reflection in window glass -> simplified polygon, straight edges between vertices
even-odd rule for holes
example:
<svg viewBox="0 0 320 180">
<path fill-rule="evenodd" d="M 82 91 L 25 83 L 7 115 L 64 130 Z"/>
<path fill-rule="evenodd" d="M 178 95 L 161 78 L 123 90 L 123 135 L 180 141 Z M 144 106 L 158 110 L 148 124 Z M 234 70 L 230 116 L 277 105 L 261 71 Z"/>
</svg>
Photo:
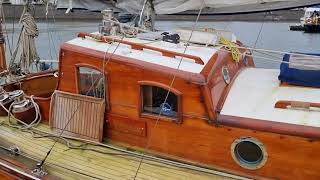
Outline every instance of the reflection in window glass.
<svg viewBox="0 0 320 180">
<path fill-rule="evenodd" d="M 79 67 L 79 90 L 80 94 L 94 97 L 99 98 L 104 98 L 104 80 L 103 75 L 101 72 L 91 68 L 85 67 Z"/>
<path fill-rule="evenodd" d="M 146 113 L 156 114 L 158 115 L 161 110 L 161 115 L 164 116 L 177 118 L 178 106 L 178 99 L 176 95 L 170 92 L 166 102 L 164 102 L 167 94 L 168 90 L 154 86 L 143 85 L 142 88 L 143 112 Z"/>
</svg>

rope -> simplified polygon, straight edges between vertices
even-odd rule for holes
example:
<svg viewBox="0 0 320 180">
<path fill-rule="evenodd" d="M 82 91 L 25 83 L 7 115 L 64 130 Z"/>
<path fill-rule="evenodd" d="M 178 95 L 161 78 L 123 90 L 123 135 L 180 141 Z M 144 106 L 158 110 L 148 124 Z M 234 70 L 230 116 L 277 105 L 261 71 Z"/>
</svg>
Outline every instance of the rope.
<svg viewBox="0 0 320 180">
<path fill-rule="evenodd" d="M 36 113 L 35 119 L 29 124 L 27 124 L 24 122 L 16 118 L 15 118 L 17 122 L 18 122 L 23 125 L 22 126 L 14 125 L 11 121 L 11 116 L 14 116 L 11 113 L 12 109 L 14 105 L 18 104 L 17 102 L 13 102 L 10 106 L 8 112 L 8 122 L 11 127 L 14 127 L 20 129 L 20 130 L 29 129 L 33 127 L 36 127 L 41 121 L 41 116 L 40 109 L 37 103 L 36 104 L 33 98 L 33 94 L 30 98 L 31 102 L 33 105 L 35 109 Z"/>
<path fill-rule="evenodd" d="M 27 9 L 21 17 L 20 22 L 23 26 L 21 37 L 20 46 L 22 47 L 21 58 L 20 57 L 21 67 L 23 72 L 29 72 L 29 68 L 33 62 L 39 63 L 38 62 L 40 59 L 37 52 L 34 38 L 38 36 L 39 32 L 35 21 L 31 14 L 30 14 Z"/>
<path fill-rule="evenodd" d="M 13 106 L 17 104 L 17 102 L 13 102 L 7 110 L 6 106 L 5 108 L 1 102 L 0 105 L 8 114 L 8 125 L 13 128 L 18 128 L 16 129 L 24 130 L 32 128 L 38 126 L 38 125 L 41 121 L 42 117 L 41 116 L 39 105 L 34 101 L 33 96 L 30 97 L 31 102 L 33 105 L 35 109 L 36 113 L 35 119 L 29 124 L 27 124 L 24 122 L 16 118 L 14 119 L 21 124 L 22 124 L 22 126 L 16 125 L 15 126 L 13 122 L 11 122 L 11 116 L 15 116 L 11 113 Z M 1 123 L 0 121 L 0 125 L 1 125 L 6 121 L 2 121 Z"/>
<path fill-rule="evenodd" d="M 192 36 L 197 24 L 201 14 L 203 8 L 205 4 L 206 3 L 202 0 L 202 8 L 200 9 L 195 22 L 193 26 L 192 30 L 190 34 L 190 36 L 185 46 L 184 53 L 185 53 L 189 45 L 190 39 L 191 41 Z M 150 145 L 152 135 L 148 139 L 147 143 L 145 147 L 145 151 L 143 153 L 134 177 L 133 179 L 135 180 L 137 177 L 144 159 L 147 151 Z M 171 89 L 175 81 L 176 77 L 176 75 L 174 75 L 171 82 L 167 93 L 165 99 L 163 103 L 164 104 L 166 103 L 168 98 L 171 91 Z M 161 108 L 154 126 L 153 129 L 155 129 L 159 122 L 160 118 L 162 114 L 162 108 Z M 183 57 L 182 56 L 178 65 L 177 69 L 179 69 L 183 59 Z"/>
<path fill-rule="evenodd" d="M 236 62 L 238 63 L 240 60 L 241 54 L 239 50 L 237 45 L 236 44 L 221 36 L 219 40 L 220 44 L 224 45 L 224 46 L 227 50 L 231 52 L 232 56 L 232 59 Z"/>
<path fill-rule="evenodd" d="M 126 37 L 131 38 L 136 37 L 139 31 L 138 29 L 134 28 L 132 28 L 132 24 L 128 26 L 127 24 L 126 26 L 120 23 L 117 18 L 112 17 L 112 18 L 108 20 L 113 23 L 114 23 L 114 24 L 111 30 L 110 34 L 112 35 L 116 35 L 119 30 L 121 34 Z M 135 21 L 134 19 L 133 24 Z"/>
<path fill-rule="evenodd" d="M 69 146 L 73 147 L 69 149 L 78 149 L 80 150 L 96 152 L 100 154 L 108 155 L 112 155 L 125 157 L 129 157 L 138 158 L 142 156 L 142 154 L 136 152 L 118 148 L 111 145 L 88 141 L 88 140 L 66 137 L 61 139 L 67 147 Z M 191 170 L 198 172 L 205 173 L 227 177 L 234 179 L 248 179 L 244 178 L 238 176 L 210 169 L 204 168 L 206 167 L 195 166 L 191 164 L 181 163 L 182 162 L 173 161 L 152 156 L 146 156 L 146 160 L 152 161 L 145 164 L 156 165 L 152 162 L 163 164 L 163 165 L 158 165 L 160 167 L 164 167 L 164 165 L 168 165 L 173 167 L 186 169 Z M 33 138 L 57 138 L 58 135 L 40 130 L 32 127 L 32 130 L 25 130 L 26 133 L 30 133 Z M 107 152 L 100 150 L 94 149 L 89 147 L 87 148 L 88 145 L 95 147 L 100 147 L 107 148 L 111 150 L 118 151 L 116 152 Z M 19 154 L 34 160 L 39 161 L 38 159 L 27 154 L 23 152 Z M 85 144 L 75 145 L 70 143 L 70 140 L 82 141 Z M 48 161 L 47 165 L 51 165 L 55 166 L 57 164 Z M 55 151 L 55 153 L 60 153 L 62 152 Z M 64 165 L 59 167 L 64 168 Z M 72 171 L 72 169 L 67 169 Z M 46 146 L 41 146 L 44 147 Z M 10 148 L 5 148 L 8 149 Z"/>
<path fill-rule="evenodd" d="M 38 36 L 39 32 L 37 26 L 33 17 L 30 13 L 29 11 L 29 7 L 25 6 L 24 10 L 19 23 L 23 24 L 22 25 L 21 32 L 20 32 L 18 40 L 17 45 L 10 60 L 10 65 L 9 70 L 12 72 L 20 74 L 21 73 L 29 73 L 29 69 L 32 63 L 34 62 L 38 63 L 40 59 L 37 52 L 34 38 Z M 19 48 L 21 48 L 20 62 L 16 64 L 14 63 Z"/>
<path fill-rule="evenodd" d="M 246 50 L 257 51 L 269 53 L 279 54 L 284 55 L 282 54 L 296 55 L 305 56 L 303 57 L 319 58 L 319 56 L 313 55 L 303 54 L 299 53 L 295 53 L 284 51 L 271 50 L 265 49 L 261 49 L 253 47 L 247 46 L 238 46 L 237 48 L 241 50 L 241 49 Z M 140 32 L 150 33 L 155 35 L 159 35 L 159 34 L 154 32 L 139 28 L 135 27 L 131 27 L 132 28 L 138 30 Z M 131 28 L 130 27 L 129 25 L 111 20 L 108 21 L 119 24 L 125 27 Z M 219 42 L 220 43 L 214 45 L 218 46 L 224 46 L 226 45 Z M 151 41 L 150 43 L 152 43 Z"/>
</svg>

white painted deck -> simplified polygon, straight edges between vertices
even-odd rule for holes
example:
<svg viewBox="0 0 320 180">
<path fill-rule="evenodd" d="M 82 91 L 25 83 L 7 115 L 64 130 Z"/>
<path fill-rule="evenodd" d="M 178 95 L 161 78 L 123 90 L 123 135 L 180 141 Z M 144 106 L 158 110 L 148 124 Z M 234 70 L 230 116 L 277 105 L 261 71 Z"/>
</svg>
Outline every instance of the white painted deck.
<svg viewBox="0 0 320 180">
<path fill-rule="evenodd" d="M 320 127 L 320 111 L 315 110 L 311 111 L 304 110 L 282 109 L 278 109 L 274 108 L 275 103 L 281 100 L 298 101 L 318 103 L 320 102 L 320 89 L 303 87 L 279 87 L 280 83 L 278 79 L 279 70 L 274 69 L 270 69 L 248 68 L 242 72 L 237 78 L 232 87 L 221 112 L 221 114 L 235 116 L 258 119 L 292 124 L 316 127 Z"/>
<path fill-rule="evenodd" d="M 195 73 L 200 73 L 210 59 L 216 52 L 221 47 L 209 47 L 197 45 L 189 45 L 185 53 L 186 54 L 200 57 L 203 61 L 205 65 L 196 64 L 194 61 L 187 58 L 184 58 L 179 68 L 179 64 L 181 57 L 172 58 L 163 56 L 158 52 L 149 50 L 135 50 L 130 48 L 130 46 L 121 43 L 114 54 L 134 59 L 159 65 L 165 66 L 170 68 L 177 69 L 188 72 Z M 103 52 L 113 53 L 119 43 L 108 44 L 108 43 L 99 42 L 88 37 L 86 39 L 76 38 L 67 42 L 69 44 Z M 172 51 L 182 53 L 184 53 L 185 48 L 184 43 L 175 44 L 162 41 L 151 41 L 143 40 L 136 38 L 126 38 L 123 40 L 144 44 L 150 46 Z"/>
</svg>

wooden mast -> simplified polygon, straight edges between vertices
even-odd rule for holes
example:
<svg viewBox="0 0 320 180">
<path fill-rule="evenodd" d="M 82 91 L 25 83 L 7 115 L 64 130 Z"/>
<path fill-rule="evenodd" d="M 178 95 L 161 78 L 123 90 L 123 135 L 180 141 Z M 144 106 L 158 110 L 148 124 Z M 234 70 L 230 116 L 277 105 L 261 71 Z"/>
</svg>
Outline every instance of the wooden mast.
<svg viewBox="0 0 320 180">
<path fill-rule="evenodd" d="M 6 60 L 5 49 L 5 39 L 3 34 L 2 25 L 3 20 L 1 16 L 0 18 L 0 72 L 2 72 L 6 70 L 7 70 Z M 0 6 L 0 12 L 2 15 L 2 3 Z"/>
</svg>

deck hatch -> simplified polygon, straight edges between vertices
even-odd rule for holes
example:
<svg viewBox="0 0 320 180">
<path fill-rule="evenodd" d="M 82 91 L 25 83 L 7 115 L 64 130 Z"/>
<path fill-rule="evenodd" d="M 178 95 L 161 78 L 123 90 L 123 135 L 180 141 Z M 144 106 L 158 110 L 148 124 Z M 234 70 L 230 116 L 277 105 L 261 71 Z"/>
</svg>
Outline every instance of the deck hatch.
<svg viewBox="0 0 320 180">
<path fill-rule="evenodd" d="M 64 135 L 96 141 L 101 142 L 103 134 L 103 127 L 105 104 L 103 99 L 91 97 L 83 95 L 68 93 L 67 92 L 55 91 L 51 101 L 50 116 L 49 123 L 51 128 L 59 132 L 65 128 Z"/>
</svg>

